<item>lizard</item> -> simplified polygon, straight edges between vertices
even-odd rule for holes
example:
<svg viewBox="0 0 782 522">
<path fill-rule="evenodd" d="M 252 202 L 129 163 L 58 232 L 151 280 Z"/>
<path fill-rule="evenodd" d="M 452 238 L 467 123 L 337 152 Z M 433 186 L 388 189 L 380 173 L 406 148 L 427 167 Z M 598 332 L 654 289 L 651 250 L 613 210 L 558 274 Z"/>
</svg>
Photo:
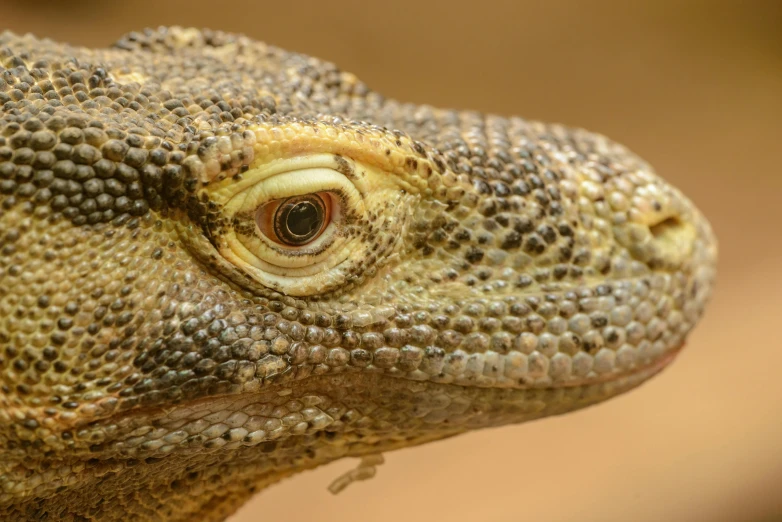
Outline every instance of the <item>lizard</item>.
<svg viewBox="0 0 782 522">
<path fill-rule="evenodd" d="M 345 457 L 366 458 L 352 478 L 367 477 L 383 453 L 482 429 L 515 424 L 585 408 L 632 389 L 656 375 L 674 359 L 706 307 L 716 278 L 717 240 L 707 220 L 691 201 L 627 148 L 603 135 L 564 125 L 400 102 L 383 96 L 334 64 L 227 32 L 163 26 L 126 35 L 109 48 L 90 49 L 8 32 L 0 33 L 0 516 L 1 520 L 142 521 L 224 520 L 257 492 L 291 475 Z"/>
</svg>

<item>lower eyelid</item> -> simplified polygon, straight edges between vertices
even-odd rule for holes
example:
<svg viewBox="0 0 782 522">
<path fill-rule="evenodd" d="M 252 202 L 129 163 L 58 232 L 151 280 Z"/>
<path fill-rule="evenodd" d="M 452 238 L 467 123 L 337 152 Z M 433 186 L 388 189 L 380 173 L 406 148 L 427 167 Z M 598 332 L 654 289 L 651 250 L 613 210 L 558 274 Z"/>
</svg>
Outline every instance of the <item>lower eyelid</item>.
<svg viewBox="0 0 782 522">
<path fill-rule="evenodd" d="M 313 242 L 313 243 L 317 243 L 317 248 L 314 248 L 312 243 L 299 247 L 288 247 L 280 245 L 276 243 L 271 244 L 270 246 L 278 255 L 290 257 L 317 256 L 332 246 L 336 239 L 335 234 L 331 234 L 324 242 L 318 243 L 319 239 L 323 238 L 326 234 L 328 227 L 328 225 L 324 230 Z"/>
</svg>

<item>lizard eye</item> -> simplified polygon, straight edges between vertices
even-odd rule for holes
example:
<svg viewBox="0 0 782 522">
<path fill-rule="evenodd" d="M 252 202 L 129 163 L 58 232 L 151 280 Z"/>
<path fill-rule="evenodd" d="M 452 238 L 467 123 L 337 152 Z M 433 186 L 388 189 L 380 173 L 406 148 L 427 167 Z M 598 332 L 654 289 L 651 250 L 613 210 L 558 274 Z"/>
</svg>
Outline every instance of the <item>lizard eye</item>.
<svg viewBox="0 0 782 522">
<path fill-rule="evenodd" d="M 347 175 L 337 169 L 344 164 L 326 155 L 281 160 L 248 171 L 238 180 L 226 180 L 221 184 L 210 187 L 212 200 L 221 204 L 219 227 L 213 233 L 212 238 L 220 255 L 256 282 L 289 295 L 310 295 L 323 292 L 338 286 L 345 277 L 349 266 L 365 257 L 366 248 L 357 230 L 367 219 L 367 204 L 374 205 L 374 195 L 368 196 L 367 189 L 351 167 Z"/>
<path fill-rule="evenodd" d="M 274 242 L 284 246 L 293 247 L 300 247 L 308 244 L 317 239 L 324 231 L 330 223 L 335 196 L 327 192 L 315 193 L 274 200 L 260 206 L 256 214 L 256 222 L 261 233 Z"/>
<path fill-rule="evenodd" d="M 205 188 L 201 198 L 210 201 L 213 217 L 207 221 L 208 236 L 199 233 L 195 228 L 185 227 L 180 230 L 184 238 L 191 238 L 195 251 L 214 248 L 218 256 L 211 256 L 205 261 L 223 266 L 227 275 L 235 274 L 239 283 L 255 289 L 259 285 L 290 296 L 314 296 L 342 288 L 349 282 L 360 283 L 365 273 L 370 275 L 390 257 L 403 233 L 415 197 L 405 190 L 400 190 L 397 179 L 374 166 L 331 154 L 312 154 L 268 161 L 233 178 L 226 178 Z"/>
<path fill-rule="evenodd" d="M 328 168 L 308 168 L 277 174 L 261 180 L 236 194 L 228 203 L 227 209 L 233 216 L 233 230 L 224 236 L 229 248 L 226 252 L 243 266 L 282 276 L 310 276 L 345 253 L 343 247 L 346 240 L 346 217 L 364 213 L 363 200 L 353 184 L 340 173 Z"/>
</svg>

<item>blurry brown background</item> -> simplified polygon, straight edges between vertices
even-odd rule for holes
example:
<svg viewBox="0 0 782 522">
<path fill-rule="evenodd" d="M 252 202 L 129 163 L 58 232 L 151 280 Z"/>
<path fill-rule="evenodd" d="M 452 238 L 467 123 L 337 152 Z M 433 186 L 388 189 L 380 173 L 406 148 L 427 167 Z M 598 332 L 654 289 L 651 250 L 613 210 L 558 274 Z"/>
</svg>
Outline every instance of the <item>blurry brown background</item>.
<svg viewBox="0 0 782 522">
<path fill-rule="evenodd" d="M 202 26 L 244 33 L 274 44 L 334 61 L 386 95 L 407 100 L 561 122 L 600 131 L 632 147 L 693 198 L 714 224 L 721 242 L 720 282 L 711 307 L 677 362 L 665 373 L 635 392 L 590 410 L 530 424 L 486 431 L 388 455 L 375 480 L 352 486 L 336 498 L 326 492 L 327 483 L 355 464 L 345 460 L 295 478 L 265 492 L 241 510 L 232 522 L 267 520 L 332 522 L 449 520 L 453 522 L 580 521 L 782 521 L 782 327 L 782 22 L 782 1 L 596 1 L 404 0 L 378 2 L 341 0 L 255 1 L 1 1 L 0 26 L 87 46 L 106 46 L 125 31 L 167 24 Z"/>
</svg>

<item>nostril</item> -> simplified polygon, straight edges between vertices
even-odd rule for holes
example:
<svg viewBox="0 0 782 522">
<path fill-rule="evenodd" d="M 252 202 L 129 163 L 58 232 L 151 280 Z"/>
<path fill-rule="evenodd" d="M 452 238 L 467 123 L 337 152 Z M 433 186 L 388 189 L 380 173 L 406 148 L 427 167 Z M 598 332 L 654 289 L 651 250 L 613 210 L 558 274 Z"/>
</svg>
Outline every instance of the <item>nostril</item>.
<svg viewBox="0 0 782 522">
<path fill-rule="evenodd" d="M 691 254 L 695 239 L 695 230 L 692 224 L 678 216 L 670 216 L 661 219 L 655 223 L 647 225 L 651 236 L 645 247 L 641 245 L 642 260 L 657 268 L 676 268 L 686 261 Z"/>
<path fill-rule="evenodd" d="M 618 242 L 626 247 L 633 258 L 646 264 L 655 269 L 675 269 L 679 267 L 689 259 L 695 244 L 697 234 L 693 223 L 686 218 L 679 214 L 667 213 L 667 215 L 647 216 L 646 224 L 635 223 L 613 229 Z"/>
<path fill-rule="evenodd" d="M 677 217 L 667 217 L 661 221 L 648 227 L 651 233 L 654 238 L 659 241 L 664 241 L 668 238 L 673 239 L 674 234 L 677 234 L 677 230 L 681 229 L 683 225 L 682 221 Z"/>
</svg>

